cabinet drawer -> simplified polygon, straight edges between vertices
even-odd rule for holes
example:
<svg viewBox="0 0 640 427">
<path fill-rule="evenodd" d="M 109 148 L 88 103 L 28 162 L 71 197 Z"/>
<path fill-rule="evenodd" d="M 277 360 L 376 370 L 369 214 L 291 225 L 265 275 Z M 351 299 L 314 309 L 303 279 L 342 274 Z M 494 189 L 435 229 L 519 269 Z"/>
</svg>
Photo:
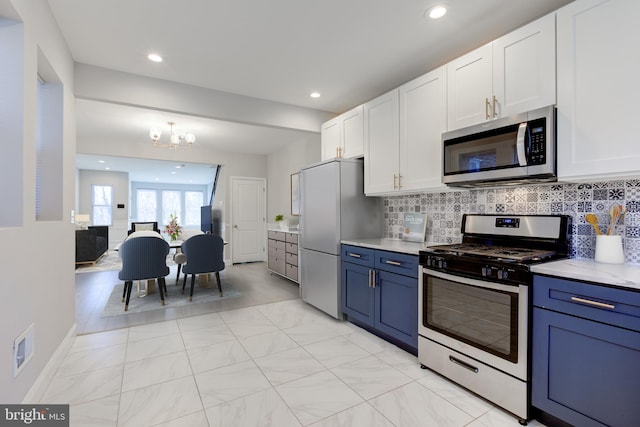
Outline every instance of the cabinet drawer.
<svg viewBox="0 0 640 427">
<path fill-rule="evenodd" d="M 285 249 L 286 245 L 284 241 L 281 241 L 269 239 L 269 251 L 276 250 L 281 252 L 285 252 Z"/>
<path fill-rule="evenodd" d="M 613 288 L 581 282 L 543 276 L 534 276 L 533 305 L 537 307 L 544 308 L 584 318 L 629 329 L 640 332 L 640 292 Z"/>
<path fill-rule="evenodd" d="M 375 268 L 411 277 L 418 278 L 418 256 L 386 251 L 375 251 Z"/>
<path fill-rule="evenodd" d="M 298 245 L 293 243 L 287 243 L 285 244 L 286 248 L 286 252 L 288 253 L 297 254 L 298 252 Z"/>
<path fill-rule="evenodd" d="M 280 274 L 285 275 L 286 271 L 285 257 L 271 256 L 269 256 L 268 261 L 268 268 Z"/>
<path fill-rule="evenodd" d="M 293 243 L 297 245 L 298 243 L 298 234 L 290 233 L 286 233 L 285 240 L 288 243 Z"/>
<path fill-rule="evenodd" d="M 286 268 L 286 276 L 291 279 L 297 281 L 298 281 L 298 267 L 287 263 Z"/>
<path fill-rule="evenodd" d="M 287 233 L 283 232 L 270 230 L 268 230 L 268 238 L 271 239 L 283 241 L 285 241 L 285 234 Z"/>
<path fill-rule="evenodd" d="M 286 257 L 285 258 L 287 263 L 296 266 L 298 266 L 298 256 L 296 252 L 296 254 L 290 253 L 286 253 Z"/>
<path fill-rule="evenodd" d="M 354 246 L 346 245 L 342 245 L 342 262 L 348 262 L 365 266 L 370 267 L 374 267 L 374 255 L 375 251 L 371 249 Z"/>
</svg>

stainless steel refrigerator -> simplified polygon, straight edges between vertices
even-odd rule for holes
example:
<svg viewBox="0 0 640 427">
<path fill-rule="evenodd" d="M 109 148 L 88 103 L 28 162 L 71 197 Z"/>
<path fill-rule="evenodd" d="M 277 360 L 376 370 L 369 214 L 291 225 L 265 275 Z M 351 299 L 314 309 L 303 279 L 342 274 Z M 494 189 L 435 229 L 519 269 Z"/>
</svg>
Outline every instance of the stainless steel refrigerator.
<svg viewBox="0 0 640 427">
<path fill-rule="evenodd" d="M 301 189 L 300 234 L 301 241 L 300 266 L 300 287 L 303 300 L 336 318 L 342 318 L 341 287 L 341 240 L 365 238 L 376 238 L 382 236 L 382 200 L 377 197 L 365 197 L 364 192 L 364 169 L 362 160 L 335 159 L 308 166 L 301 170 L 300 181 Z"/>
</svg>

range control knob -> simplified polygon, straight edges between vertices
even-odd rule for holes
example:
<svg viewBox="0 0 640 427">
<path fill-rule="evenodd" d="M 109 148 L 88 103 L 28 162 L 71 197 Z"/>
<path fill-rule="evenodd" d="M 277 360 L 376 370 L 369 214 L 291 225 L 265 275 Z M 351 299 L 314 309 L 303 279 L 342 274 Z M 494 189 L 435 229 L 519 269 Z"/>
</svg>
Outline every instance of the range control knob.
<svg viewBox="0 0 640 427">
<path fill-rule="evenodd" d="M 446 260 L 441 259 L 439 260 L 438 261 L 438 268 L 446 268 L 447 266 Z"/>
<path fill-rule="evenodd" d="M 491 275 L 491 267 L 487 266 L 481 268 L 481 272 L 482 276 L 486 277 Z"/>
<path fill-rule="evenodd" d="M 497 275 L 498 279 L 499 279 L 503 280 L 508 278 L 508 273 L 506 269 L 501 269 L 497 271 Z"/>
</svg>

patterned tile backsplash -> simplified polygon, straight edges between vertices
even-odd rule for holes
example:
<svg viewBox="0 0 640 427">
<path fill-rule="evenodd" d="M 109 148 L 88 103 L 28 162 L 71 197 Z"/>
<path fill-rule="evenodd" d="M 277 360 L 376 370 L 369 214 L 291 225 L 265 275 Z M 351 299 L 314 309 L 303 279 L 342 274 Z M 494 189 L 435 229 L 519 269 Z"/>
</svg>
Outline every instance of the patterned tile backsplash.
<svg viewBox="0 0 640 427">
<path fill-rule="evenodd" d="M 623 236 L 623 240 L 626 262 L 640 265 L 640 179 L 573 184 L 547 184 L 543 185 L 451 191 L 439 193 L 424 193 L 409 195 L 384 197 L 385 235 L 390 238 L 400 238 L 402 233 L 403 213 L 408 212 L 419 212 L 427 214 L 426 242 L 447 243 L 457 243 L 461 241 L 460 225 L 463 213 L 496 214 L 566 214 L 572 217 L 570 232 L 572 241 L 570 258 L 594 258 L 595 246 L 595 230 L 585 220 L 586 213 L 594 213 L 597 217 L 604 233 L 610 221 L 608 212 L 611 205 L 620 204 L 628 209 L 622 224 L 616 228 L 615 233 Z"/>
</svg>

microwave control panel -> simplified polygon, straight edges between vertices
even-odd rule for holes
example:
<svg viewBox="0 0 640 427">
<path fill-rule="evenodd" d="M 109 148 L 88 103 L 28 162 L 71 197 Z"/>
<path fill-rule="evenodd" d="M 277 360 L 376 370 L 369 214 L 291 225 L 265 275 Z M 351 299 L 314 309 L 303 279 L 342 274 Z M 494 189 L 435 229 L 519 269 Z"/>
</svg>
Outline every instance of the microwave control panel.
<svg viewBox="0 0 640 427">
<path fill-rule="evenodd" d="M 546 127 L 545 118 L 540 118 L 542 119 L 533 120 L 528 123 L 529 130 L 529 152 L 528 165 L 538 165 L 546 163 Z"/>
</svg>

